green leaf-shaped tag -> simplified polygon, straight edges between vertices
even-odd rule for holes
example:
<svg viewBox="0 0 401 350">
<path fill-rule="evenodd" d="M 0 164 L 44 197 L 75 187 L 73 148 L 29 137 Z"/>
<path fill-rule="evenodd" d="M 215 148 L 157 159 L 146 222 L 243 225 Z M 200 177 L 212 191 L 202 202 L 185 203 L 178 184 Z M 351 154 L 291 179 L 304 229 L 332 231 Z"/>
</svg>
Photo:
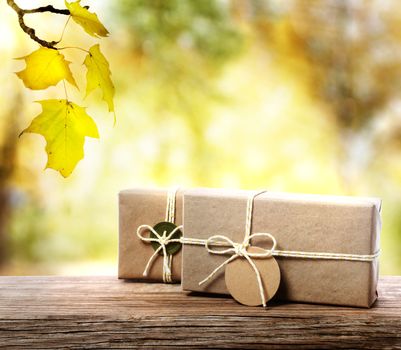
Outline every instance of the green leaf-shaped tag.
<svg viewBox="0 0 401 350">
<path fill-rule="evenodd" d="M 168 222 L 160 222 L 152 228 L 161 236 L 167 236 L 177 227 L 174 223 Z M 177 253 L 181 248 L 182 243 L 178 242 L 171 242 L 166 245 L 166 250 L 168 254 L 173 255 Z M 182 232 L 179 230 L 177 230 L 170 239 L 178 239 L 182 237 Z M 154 250 L 157 250 L 161 245 L 157 242 L 150 242 Z M 157 238 L 153 232 L 150 232 L 150 238 Z M 163 255 L 163 248 L 159 252 L 160 255 Z"/>
</svg>

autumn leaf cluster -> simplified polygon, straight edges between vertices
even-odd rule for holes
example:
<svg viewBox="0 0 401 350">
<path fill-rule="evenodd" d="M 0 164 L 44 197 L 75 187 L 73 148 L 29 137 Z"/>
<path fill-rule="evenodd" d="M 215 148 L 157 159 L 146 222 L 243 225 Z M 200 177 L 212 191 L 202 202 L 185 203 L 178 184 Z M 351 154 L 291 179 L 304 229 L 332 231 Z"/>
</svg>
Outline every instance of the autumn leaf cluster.
<svg viewBox="0 0 401 350">
<path fill-rule="evenodd" d="M 67 177 L 72 173 L 77 164 L 84 156 L 84 147 L 85 137 L 99 138 L 98 130 L 94 120 L 86 113 L 86 109 L 68 100 L 67 95 L 65 99 L 54 99 L 38 101 L 41 105 L 42 111 L 21 134 L 28 133 L 34 133 L 42 135 L 46 141 L 46 150 L 48 157 L 46 168 L 51 168 L 60 172 L 62 176 Z M 101 51 L 99 44 L 95 44 L 88 50 L 76 47 L 54 48 L 41 47 L 35 51 L 26 56 L 19 58 L 25 60 L 26 66 L 22 71 L 16 73 L 27 88 L 34 90 L 41 90 L 56 85 L 62 81 L 66 82 L 79 89 L 69 66 L 71 62 L 67 61 L 61 51 L 65 49 L 79 49 L 87 52 L 83 64 L 86 69 L 86 83 L 85 96 L 89 95 L 95 89 L 101 89 L 103 99 L 107 104 L 109 112 L 115 113 L 113 100 L 115 92 L 108 61 Z M 81 6 L 80 0 L 70 3 L 65 0 L 65 6 L 69 10 L 71 18 L 91 36 L 98 38 L 107 36 L 108 32 L 95 13 L 90 12 L 87 8 Z"/>
</svg>

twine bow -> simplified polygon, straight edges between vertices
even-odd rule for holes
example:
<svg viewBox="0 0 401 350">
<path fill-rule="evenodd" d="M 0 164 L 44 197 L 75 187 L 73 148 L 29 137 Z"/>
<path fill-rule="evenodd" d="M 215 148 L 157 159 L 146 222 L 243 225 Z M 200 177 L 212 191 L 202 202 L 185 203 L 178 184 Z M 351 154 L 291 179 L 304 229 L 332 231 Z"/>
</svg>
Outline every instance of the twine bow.
<svg viewBox="0 0 401 350">
<path fill-rule="evenodd" d="M 209 253 L 219 255 L 234 254 L 216 268 L 203 280 L 198 284 L 201 285 L 213 278 L 218 271 L 229 263 L 239 257 L 242 257 L 246 259 L 254 270 L 257 280 L 262 304 L 265 308 L 266 304 L 264 289 L 260 273 L 256 265 L 251 258 L 267 258 L 271 256 L 276 247 L 277 243 L 274 237 L 269 233 L 257 233 L 251 234 L 252 220 L 254 198 L 258 195 L 265 192 L 264 190 L 258 191 L 251 192 L 247 199 L 246 214 L 244 239 L 242 243 L 238 243 L 234 242 L 229 238 L 223 235 L 215 235 L 208 238 L 205 242 L 205 247 Z M 267 237 L 271 239 L 273 244 L 270 249 L 261 248 L 263 252 L 254 253 L 247 250 L 250 245 L 250 240 L 255 237 Z M 219 249 L 211 248 L 210 245 L 225 246 L 230 246 L 226 249 Z"/>
<path fill-rule="evenodd" d="M 270 233 L 255 233 L 245 237 L 243 243 L 238 243 L 234 242 L 229 238 L 223 235 L 215 235 L 208 238 L 205 243 L 205 247 L 209 253 L 219 255 L 234 254 L 216 268 L 203 280 L 198 284 L 201 285 L 205 283 L 215 276 L 216 273 L 222 268 L 237 258 L 242 257 L 246 259 L 254 270 L 257 279 L 261 300 L 264 307 L 266 306 L 266 302 L 264 289 L 262 279 L 259 271 L 256 265 L 251 258 L 267 258 L 271 256 L 277 244 L 275 239 Z M 250 252 L 246 249 L 251 246 L 250 240 L 255 237 L 267 237 L 271 239 L 272 243 L 272 247 L 270 249 L 260 248 L 262 252 Z M 213 248 L 209 247 L 212 245 L 221 246 L 229 246 L 229 248 L 223 249 Z"/>
<path fill-rule="evenodd" d="M 380 249 L 371 254 L 366 255 L 354 254 L 301 251 L 294 251 L 280 250 L 276 249 L 277 241 L 270 233 L 257 233 L 251 234 L 253 206 L 255 197 L 266 191 L 258 191 L 256 192 L 251 192 L 248 197 L 246 210 L 245 231 L 244 239 L 242 243 L 238 243 L 234 242 L 229 238 L 223 235 L 216 235 L 212 236 L 207 239 L 203 239 L 186 237 L 181 237 L 181 243 L 193 245 L 201 245 L 205 247 L 209 253 L 218 255 L 231 254 L 233 255 L 216 268 L 203 280 L 198 284 L 201 285 L 213 278 L 218 271 L 232 261 L 239 257 L 245 258 L 249 263 L 253 269 L 257 278 L 258 285 L 262 303 L 265 308 L 266 303 L 263 285 L 260 272 L 251 258 L 267 258 L 271 256 L 286 257 L 309 259 L 321 259 L 332 260 L 372 262 L 380 255 Z M 250 240 L 255 237 L 267 237 L 271 239 L 273 246 L 269 249 L 262 248 L 261 252 L 254 253 L 247 250 L 251 245 Z M 211 245 L 219 247 L 230 247 L 226 249 L 222 249 L 210 248 Z"/>
<path fill-rule="evenodd" d="M 139 226 L 136 233 L 137 235 L 142 241 L 150 243 L 151 242 L 156 242 L 160 245 L 155 251 L 148 261 L 142 276 L 147 276 L 150 268 L 154 260 L 157 256 L 161 249 L 163 252 L 163 276 L 164 282 L 170 283 L 172 282 L 171 277 L 171 259 L 172 257 L 169 253 L 168 255 L 166 247 L 169 243 L 176 242 L 181 242 L 180 239 L 176 239 L 172 238 L 175 233 L 181 229 L 182 229 L 182 225 L 175 228 L 167 235 L 167 231 L 164 231 L 162 235 L 161 235 L 152 227 L 146 224 Z M 142 234 L 145 229 L 151 232 L 156 236 L 156 238 L 146 237 Z"/>
</svg>

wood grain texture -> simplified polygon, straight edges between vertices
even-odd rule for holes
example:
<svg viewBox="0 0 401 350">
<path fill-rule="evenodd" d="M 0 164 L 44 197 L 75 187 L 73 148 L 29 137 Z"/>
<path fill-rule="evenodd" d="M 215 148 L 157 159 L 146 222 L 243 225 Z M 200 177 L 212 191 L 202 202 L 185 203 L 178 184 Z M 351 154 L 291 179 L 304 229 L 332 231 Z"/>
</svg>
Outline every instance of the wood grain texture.
<svg viewBox="0 0 401 350">
<path fill-rule="evenodd" d="M 379 299 L 372 309 L 363 309 L 318 305 L 277 303 L 265 309 L 258 307 L 245 307 L 226 297 L 215 296 L 211 297 L 194 293 L 181 292 L 179 285 L 149 284 L 122 281 L 112 277 L 0 277 L 0 349 L 62 349 L 89 349 L 98 348 L 111 349 L 134 348 L 239 348 L 301 348 L 366 348 L 370 349 L 401 348 L 401 277 L 383 277 L 379 284 Z"/>
</svg>

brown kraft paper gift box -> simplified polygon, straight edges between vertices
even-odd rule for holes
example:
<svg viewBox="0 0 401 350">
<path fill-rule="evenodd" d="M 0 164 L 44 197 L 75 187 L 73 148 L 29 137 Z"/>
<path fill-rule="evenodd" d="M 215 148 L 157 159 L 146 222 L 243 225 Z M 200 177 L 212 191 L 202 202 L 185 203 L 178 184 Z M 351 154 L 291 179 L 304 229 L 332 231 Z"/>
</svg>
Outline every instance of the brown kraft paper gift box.
<svg viewBox="0 0 401 350">
<path fill-rule="evenodd" d="M 141 225 L 146 224 L 152 226 L 164 220 L 165 222 L 167 202 L 167 194 L 169 189 L 137 189 L 122 190 L 119 194 L 119 252 L 118 277 L 124 279 L 140 279 L 150 281 L 159 282 L 163 282 L 163 255 L 158 256 L 151 266 L 148 276 L 144 278 L 143 273 L 147 262 L 154 252 L 152 245 L 139 239 L 136 234 L 137 228 Z M 182 249 L 172 256 L 172 280 L 179 283 L 181 279 L 181 271 Z M 175 216 L 175 225 L 182 225 L 183 190 L 178 190 L 176 195 Z"/>
<path fill-rule="evenodd" d="M 381 200 L 374 198 L 294 194 L 265 192 L 255 197 L 252 222 L 252 232 L 268 232 L 276 238 L 278 250 L 368 255 L 374 254 L 379 248 L 379 237 L 381 226 L 380 214 Z M 280 257 L 275 257 L 280 267 L 281 279 L 280 286 L 275 298 L 288 301 L 318 303 L 362 307 L 370 307 L 377 298 L 378 258 L 369 262 Z M 186 191 L 184 198 L 184 237 L 190 238 L 206 239 L 213 235 L 224 235 L 239 243 L 244 239 L 246 207 L 249 191 L 213 189 L 195 189 Z M 220 270 L 215 277 L 201 287 L 198 283 L 219 265 L 226 260 L 229 256 L 211 254 L 201 245 L 183 244 L 183 263 L 182 286 L 184 290 L 228 294 L 224 278 L 224 269 Z M 271 246 L 270 242 L 259 242 L 259 246 L 267 248 Z M 251 245 L 258 245 L 258 241 L 254 238 Z"/>
</svg>

